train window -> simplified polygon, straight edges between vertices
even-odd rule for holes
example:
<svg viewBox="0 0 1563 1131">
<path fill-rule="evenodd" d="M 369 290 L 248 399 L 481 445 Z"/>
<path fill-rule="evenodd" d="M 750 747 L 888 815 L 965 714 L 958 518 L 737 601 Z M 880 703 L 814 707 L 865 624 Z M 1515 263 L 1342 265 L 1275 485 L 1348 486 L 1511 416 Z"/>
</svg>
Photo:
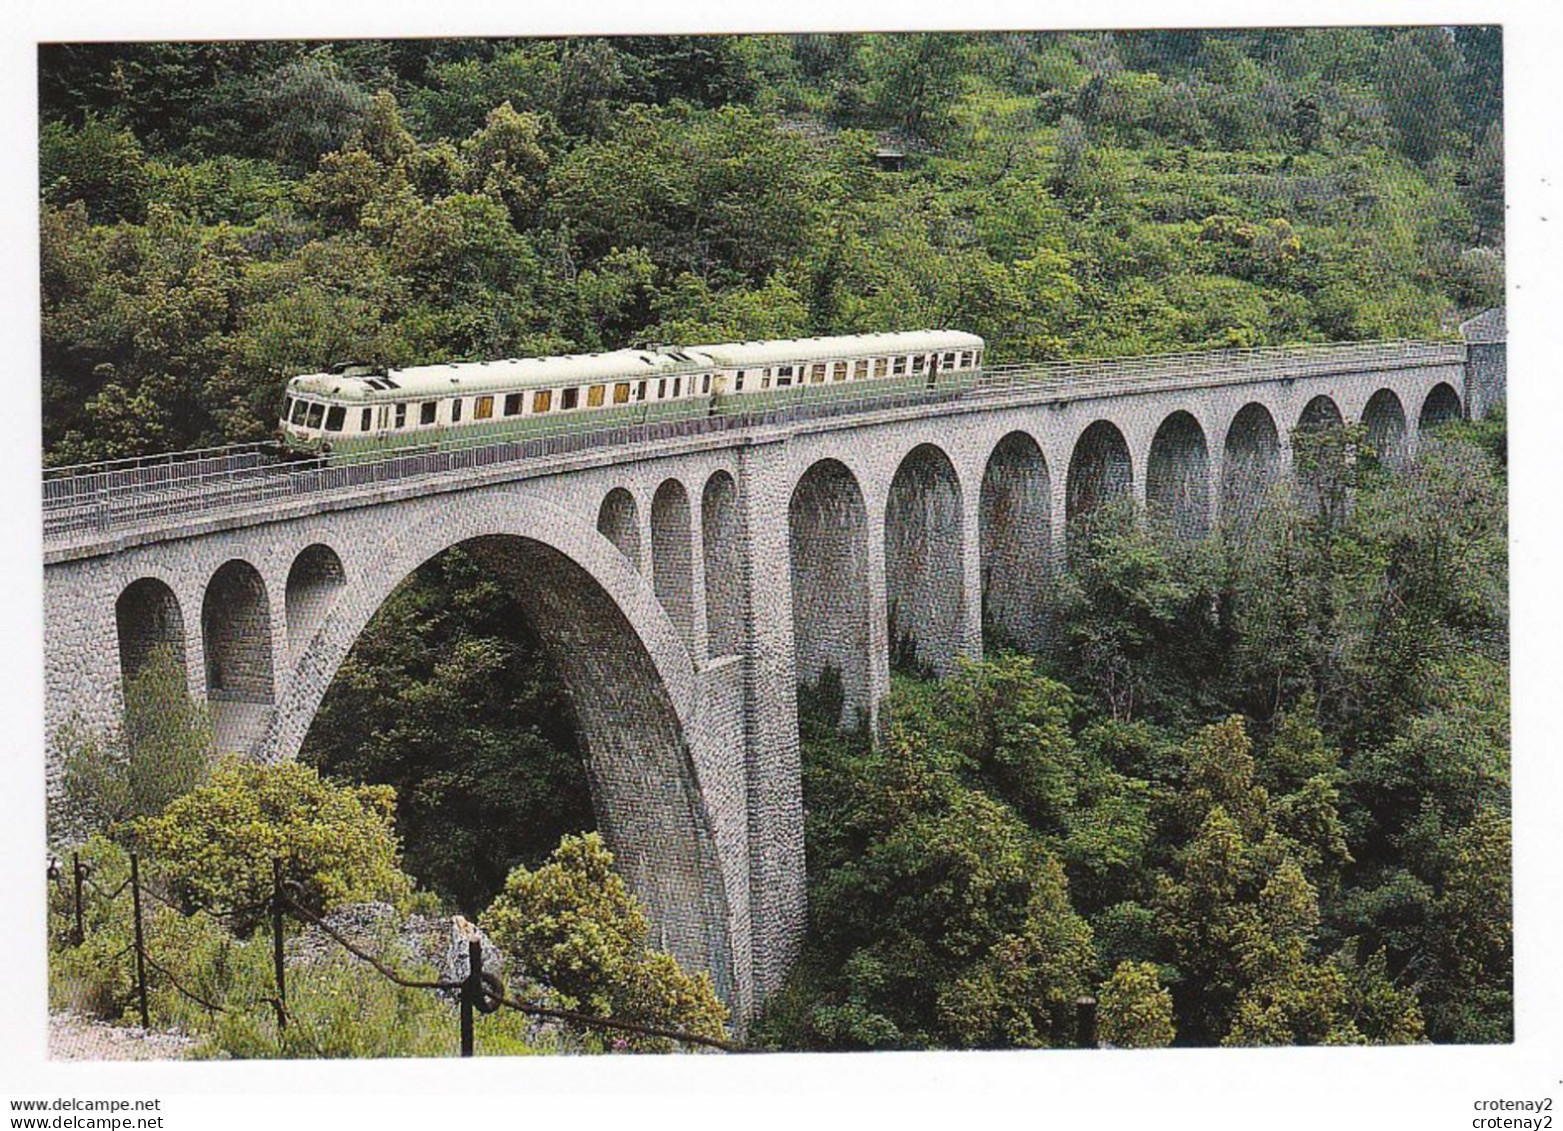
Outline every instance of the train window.
<svg viewBox="0 0 1563 1131">
<path fill-rule="evenodd" d="M 943 367 L 948 368 L 953 368 L 956 363 L 956 354 L 953 352 L 948 352 L 944 354 Z"/>
<path fill-rule="evenodd" d="M 318 429 L 321 425 L 325 407 L 322 403 L 316 402 L 311 402 L 309 406 L 306 422 L 306 427 L 312 429 Z"/>
<path fill-rule="evenodd" d="M 363 432 L 371 431 L 372 417 L 372 409 L 366 407 L 361 411 L 360 426 L 359 430 Z"/>
<path fill-rule="evenodd" d="M 769 389 L 772 382 L 771 371 L 768 369 L 763 372 L 761 379 L 761 389 Z"/>
<path fill-rule="evenodd" d="M 826 363 L 821 362 L 814 363 L 810 371 L 809 376 L 811 383 L 819 383 L 823 381 L 825 377 L 827 367 Z"/>
<path fill-rule="evenodd" d="M 605 385 L 593 385 L 588 390 L 587 402 L 588 406 L 594 408 L 601 407 L 604 401 L 605 389 Z"/>
<path fill-rule="evenodd" d="M 579 403 L 579 387 L 566 388 L 562 391 L 561 410 L 563 411 L 576 409 Z"/>
<path fill-rule="evenodd" d="M 618 383 L 614 385 L 613 402 L 616 405 L 628 403 L 630 396 L 630 383 Z"/>
<path fill-rule="evenodd" d="M 665 398 L 667 389 L 667 381 L 665 377 L 658 380 L 657 393 L 657 398 L 661 399 Z"/>
<path fill-rule="evenodd" d="M 289 418 L 291 424 L 298 425 L 303 424 L 308 408 L 308 402 L 301 400 L 294 400 L 291 414 Z"/>
<path fill-rule="evenodd" d="M 294 400 L 291 396 L 286 398 L 284 407 L 280 418 L 285 421 L 288 420 L 292 412 L 294 404 Z"/>
<path fill-rule="evenodd" d="M 682 377 L 676 377 L 674 380 L 673 392 L 672 396 L 676 398 L 682 396 Z"/>
<path fill-rule="evenodd" d="M 424 401 L 420 406 L 420 424 L 425 426 L 435 424 L 437 417 L 437 409 L 438 405 L 436 401 Z"/>
<path fill-rule="evenodd" d="M 888 371 L 888 359 L 882 357 L 873 359 L 873 376 L 876 378 L 881 378 L 886 376 Z"/>
<path fill-rule="evenodd" d="M 959 362 L 960 368 L 967 368 L 971 366 L 973 354 L 969 351 L 963 351 L 960 356 Z"/>
<path fill-rule="evenodd" d="M 734 388 L 736 392 L 742 392 L 744 388 L 745 378 L 745 370 L 736 371 Z"/>
<path fill-rule="evenodd" d="M 903 356 L 894 357 L 893 374 L 897 376 L 906 374 L 907 370 L 907 359 Z"/>
<path fill-rule="evenodd" d="M 534 393 L 532 408 L 534 414 L 547 413 L 551 409 L 552 390 L 539 390 Z"/>
<path fill-rule="evenodd" d="M 452 400 L 451 419 L 451 423 L 457 423 L 461 421 L 463 409 L 463 401 L 460 397 Z"/>
<path fill-rule="evenodd" d="M 636 402 L 643 402 L 646 398 L 648 382 L 643 380 L 636 383 L 635 398 Z"/>
<path fill-rule="evenodd" d="M 711 387 L 711 374 L 708 373 L 703 375 L 702 384 L 702 394 L 709 394 Z"/>
<path fill-rule="evenodd" d="M 922 355 L 917 355 L 912 358 L 912 373 L 916 374 L 924 372 L 927 358 Z"/>
<path fill-rule="evenodd" d="M 860 359 L 854 363 L 853 372 L 853 380 L 866 378 L 869 374 L 869 363 L 867 359 Z"/>
<path fill-rule="evenodd" d="M 480 420 L 491 419 L 493 415 L 494 396 L 489 396 L 478 397 L 475 404 L 474 418 Z"/>
<path fill-rule="evenodd" d="M 832 381 L 841 381 L 846 379 L 848 374 L 848 364 L 844 361 L 838 361 L 833 364 L 831 375 Z"/>
<path fill-rule="evenodd" d="M 326 430 L 336 432 L 342 431 L 345 423 L 345 406 L 335 405 L 330 407 L 326 415 Z"/>
<path fill-rule="evenodd" d="M 395 419 L 394 426 L 398 429 L 405 428 L 407 412 L 407 404 L 403 402 L 395 404 Z"/>
<path fill-rule="evenodd" d="M 506 395 L 503 406 L 503 415 L 508 417 L 521 414 L 523 410 L 523 393 L 512 393 Z"/>
</svg>

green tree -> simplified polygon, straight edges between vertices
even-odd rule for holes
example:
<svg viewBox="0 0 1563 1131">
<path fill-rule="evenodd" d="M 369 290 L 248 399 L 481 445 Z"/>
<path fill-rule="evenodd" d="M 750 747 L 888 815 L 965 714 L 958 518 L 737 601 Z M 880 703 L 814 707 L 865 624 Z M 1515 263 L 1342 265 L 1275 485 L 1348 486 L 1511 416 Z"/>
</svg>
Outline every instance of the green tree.
<svg viewBox="0 0 1563 1131">
<path fill-rule="evenodd" d="M 1071 568 L 1059 587 L 1062 661 L 1068 683 L 1089 691 L 1115 718 L 1130 719 L 1140 714 L 1168 718 L 1180 703 L 1198 702 L 1218 677 L 1215 563 L 1203 546 L 1167 538 L 1139 522 L 1131 501 L 1108 504 L 1074 522 L 1069 533 Z"/>
<path fill-rule="evenodd" d="M 1089 927 L 1070 907 L 1067 881 L 1059 858 L 1008 807 L 962 781 L 963 757 L 917 726 L 917 708 L 892 700 L 889 732 L 876 748 L 828 740 L 812 746 L 805 777 L 811 851 L 811 930 L 804 967 L 824 970 L 809 1004 L 783 1025 L 788 1043 L 820 1048 L 909 1047 L 1034 1047 L 1068 1039 L 1074 1005 L 1093 963 Z"/>
<path fill-rule="evenodd" d="M 1099 1031 L 1102 1042 L 1109 1048 L 1158 1048 L 1172 1045 L 1176 1032 L 1173 1022 L 1171 994 L 1161 985 L 1159 974 L 1154 964 L 1127 962 L 1118 963 L 1111 978 L 1102 987 L 1099 998 Z"/>
<path fill-rule="evenodd" d="M 357 132 L 363 129 L 371 115 L 373 97 L 345 74 L 327 51 L 291 60 L 263 79 L 256 94 L 261 120 L 265 122 L 264 138 L 277 160 L 297 168 L 310 168 L 323 154 L 339 149 Z"/>
<path fill-rule="evenodd" d="M 951 106 L 959 90 L 964 36 L 939 33 L 910 33 L 872 36 L 864 47 L 864 66 L 869 82 L 869 107 L 881 124 L 893 126 L 916 138 L 935 142 L 948 127 Z"/>
<path fill-rule="evenodd" d="M 542 188 L 549 164 L 549 158 L 540 141 L 544 123 L 536 115 L 518 112 L 506 101 L 488 113 L 483 128 L 474 133 L 462 146 L 468 169 L 467 190 L 482 193 L 503 203 L 516 227 L 520 230 L 528 225 L 542 197 Z"/>
<path fill-rule="evenodd" d="M 686 974 L 671 957 L 648 948 L 650 928 L 644 910 L 612 867 L 613 858 L 598 833 L 564 837 L 548 861 L 534 871 L 523 867 L 512 870 L 503 890 L 480 919 L 481 927 L 527 976 L 541 980 L 587 1012 L 642 1025 L 676 1029 L 716 1039 L 725 1039 L 727 1015 L 706 973 Z M 670 1047 L 666 1038 L 632 1037 L 631 1047 L 662 1049 Z"/>
<path fill-rule="evenodd" d="M 89 113 L 79 129 L 60 122 L 46 122 L 39 134 L 39 175 L 42 198 L 60 207 L 78 199 L 85 204 L 92 222 L 100 224 L 123 220 L 138 221 L 143 217 L 151 180 L 140 143 L 130 131 Z"/>
<path fill-rule="evenodd" d="M 339 904 L 372 900 L 404 900 L 411 892 L 411 882 L 400 869 L 400 846 L 393 826 L 394 792 L 386 786 L 340 786 L 325 780 L 314 769 L 297 763 L 269 765 L 228 762 L 215 769 L 208 783 L 170 803 L 158 816 L 140 818 L 128 827 L 133 837 L 154 860 L 173 897 L 188 910 L 247 908 L 240 921 L 259 922 L 273 885 L 272 861 L 281 859 L 284 879 L 298 885 L 297 899 L 316 914 Z"/>
<path fill-rule="evenodd" d="M 1402 150 L 1414 160 L 1424 164 L 1441 155 L 1448 147 L 1451 134 L 1459 122 L 1458 86 L 1463 76 L 1463 63 L 1453 37 L 1446 28 L 1424 27 L 1401 31 L 1389 42 L 1380 57 L 1376 76 L 1380 97 L 1391 122 L 1400 136 Z"/>
</svg>

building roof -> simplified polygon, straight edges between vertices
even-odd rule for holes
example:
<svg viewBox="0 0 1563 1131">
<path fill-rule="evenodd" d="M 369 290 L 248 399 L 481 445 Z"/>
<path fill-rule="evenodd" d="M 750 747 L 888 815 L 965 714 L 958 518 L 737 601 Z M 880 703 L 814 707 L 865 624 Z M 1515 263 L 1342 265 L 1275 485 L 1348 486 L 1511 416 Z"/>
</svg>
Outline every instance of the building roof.
<svg viewBox="0 0 1563 1131">
<path fill-rule="evenodd" d="M 1463 338 L 1469 343 L 1494 343 L 1506 341 L 1506 307 L 1498 306 L 1486 310 L 1461 324 L 1460 331 Z"/>
</svg>

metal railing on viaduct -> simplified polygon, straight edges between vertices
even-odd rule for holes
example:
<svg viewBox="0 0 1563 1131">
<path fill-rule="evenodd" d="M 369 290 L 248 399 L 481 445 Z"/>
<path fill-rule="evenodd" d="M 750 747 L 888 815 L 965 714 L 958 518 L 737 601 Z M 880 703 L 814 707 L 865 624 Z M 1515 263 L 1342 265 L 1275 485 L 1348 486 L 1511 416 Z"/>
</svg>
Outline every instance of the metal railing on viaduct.
<svg viewBox="0 0 1563 1131">
<path fill-rule="evenodd" d="M 250 443 L 100 463 L 49 468 L 43 474 L 43 518 L 45 542 L 168 522 L 171 527 L 203 514 L 277 500 L 336 493 L 500 465 L 552 459 L 598 449 L 637 449 L 693 437 L 832 421 L 836 427 L 852 427 L 851 417 L 917 406 L 1040 403 L 1293 379 L 1322 373 L 1420 363 L 1462 363 L 1466 352 L 1462 342 L 1393 341 L 1192 352 L 1114 359 L 987 367 L 969 384 L 874 393 L 859 386 L 805 385 L 788 402 L 751 410 L 731 405 L 686 417 L 600 427 L 583 413 L 576 428 L 504 441 L 405 448 L 383 458 L 332 466 L 321 461 L 291 462 L 279 458 L 268 444 Z"/>
</svg>

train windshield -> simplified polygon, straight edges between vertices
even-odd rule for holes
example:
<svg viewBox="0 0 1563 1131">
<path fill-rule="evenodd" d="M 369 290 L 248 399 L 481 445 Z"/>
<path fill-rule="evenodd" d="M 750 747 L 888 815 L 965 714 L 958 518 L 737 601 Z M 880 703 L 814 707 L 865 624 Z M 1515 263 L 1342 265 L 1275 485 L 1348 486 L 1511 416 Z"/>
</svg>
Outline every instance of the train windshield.
<svg viewBox="0 0 1563 1131">
<path fill-rule="evenodd" d="M 302 425 L 308 408 L 308 402 L 301 399 L 295 399 L 289 419 L 290 423 L 294 425 Z"/>
</svg>

